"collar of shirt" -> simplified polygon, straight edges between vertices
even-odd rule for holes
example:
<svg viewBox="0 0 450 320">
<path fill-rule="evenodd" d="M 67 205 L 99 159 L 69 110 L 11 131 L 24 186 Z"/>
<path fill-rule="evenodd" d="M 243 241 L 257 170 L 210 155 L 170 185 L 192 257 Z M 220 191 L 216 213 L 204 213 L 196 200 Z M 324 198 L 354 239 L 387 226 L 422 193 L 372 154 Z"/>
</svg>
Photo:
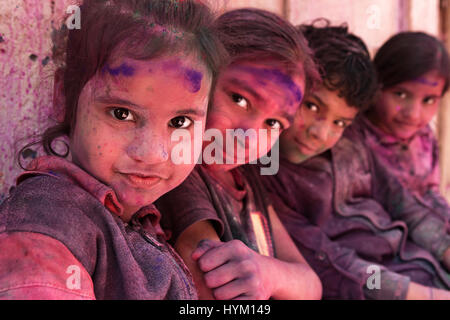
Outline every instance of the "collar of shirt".
<svg viewBox="0 0 450 320">
<path fill-rule="evenodd" d="M 102 183 L 85 171 L 73 163 L 63 158 L 55 156 L 43 156 L 37 158 L 32 161 L 25 172 L 18 176 L 16 181 L 17 185 L 29 177 L 39 175 L 47 175 L 66 179 L 82 188 L 97 199 L 111 212 L 121 218 L 123 214 L 123 208 L 118 199 L 113 189 Z M 159 224 L 161 216 L 160 213 L 153 204 L 149 204 L 141 209 L 133 215 L 132 220 L 140 220 L 146 216 L 150 218 L 151 223 L 158 232 L 160 228 Z"/>
</svg>

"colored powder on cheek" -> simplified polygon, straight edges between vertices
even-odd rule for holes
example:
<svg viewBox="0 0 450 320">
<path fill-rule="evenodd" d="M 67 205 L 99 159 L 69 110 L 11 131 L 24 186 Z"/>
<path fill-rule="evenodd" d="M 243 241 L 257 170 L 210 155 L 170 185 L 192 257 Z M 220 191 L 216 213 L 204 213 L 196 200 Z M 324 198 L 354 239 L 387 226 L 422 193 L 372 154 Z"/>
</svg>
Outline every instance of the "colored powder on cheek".
<svg viewBox="0 0 450 320">
<path fill-rule="evenodd" d="M 164 150 L 162 150 L 162 154 L 161 154 L 163 159 L 168 159 L 168 153 Z"/>
<path fill-rule="evenodd" d="M 185 78 L 189 85 L 189 91 L 193 93 L 194 93 L 198 92 L 201 88 L 201 84 L 203 76 L 202 73 L 191 69 L 187 69 L 185 72 Z"/>
</svg>

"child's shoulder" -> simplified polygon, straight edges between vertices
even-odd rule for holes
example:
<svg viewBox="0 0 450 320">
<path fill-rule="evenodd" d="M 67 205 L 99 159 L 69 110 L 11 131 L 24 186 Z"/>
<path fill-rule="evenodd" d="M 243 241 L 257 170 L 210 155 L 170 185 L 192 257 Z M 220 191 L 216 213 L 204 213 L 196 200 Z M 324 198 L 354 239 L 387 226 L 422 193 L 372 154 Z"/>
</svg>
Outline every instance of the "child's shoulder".
<svg viewBox="0 0 450 320">
<path fill-rule="evenodd" d="M 10 196 L 0 205 L 0 225 L 4 228 L 10 229 L 19 228 L 35 228 L 39 229 L 43 226 L 51 226 L 57 228 L 64 225 L 85 225 L 90 223 L 94 214 L 89 214 L 101 209 L 101 203 L 80 187 L 69 181 L 64 179 L 48 175 L 35 175 L 24 180 L 20 183 L 12 190 Z"/>
<path fill-rule="evenodd" d="M 45 174 L 36 174 L 38 175 L 31 176 L 21 181 L 13 190 L 10 196 L 14 202 L 19 202 L 28 203 L 32 205 L 39 203 L 46 204 L 48 209 L 53 205 L 59 206 L 64 203 L 80 204 L 84 205 L 95 200 L 90 194 L 78 185 L 67 179 L 56 176 Z"/>
<path fill-rule="evenodd" d="M 371 154 L 365 141 L 364 136 L 357 124 L 352 125 L 347 128 L 341 138 L 331 150 L 332 156 L 332 162 L 334 167 L 340 167 L 343 169 L 349 170 L 349 168 L 353 168 L 355 170 L 358 168 L 368 172 L 371 167 Z"/>
</svg>

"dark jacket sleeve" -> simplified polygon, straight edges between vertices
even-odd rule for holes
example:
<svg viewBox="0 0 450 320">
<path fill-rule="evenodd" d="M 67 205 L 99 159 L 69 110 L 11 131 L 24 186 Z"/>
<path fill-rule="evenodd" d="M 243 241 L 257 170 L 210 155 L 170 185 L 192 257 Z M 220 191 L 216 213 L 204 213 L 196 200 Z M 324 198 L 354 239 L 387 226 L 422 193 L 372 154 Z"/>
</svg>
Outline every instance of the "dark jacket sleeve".
<svg viewBox="0 0 450 320">
<path fill-rule="evenodd" d="M 323 287 L 323 298 L 328 299 L 383 299 L 387 300 L 398 299 L 405 299 L 410 280 L 408 277 L 390 271 L 381 265 L 361 259 L 353 249 L 342 246 L 338 243 L 329 239 L 327 235 L 318 227 L 309 222 L 301 213 L 296 212 L 285 205 L 278 195 L 271 192 L 270 196 L 275 209 L 299 250 L 321 280 Z M 379 275 L 379 283 L 375 279 Z"/>
<path fill-rule="evenodd" d="M 373 156 L 373 165 L 374 189 L 374 197 L 385 206 L 387 212 L 389 212 L 394 220 L 402 220 L 407 224 L 410 238 L 418 245 L 422 247 L 434 255 L 438 260 L 442 260 L 443 253 L 450 247 L 450 235 L 448 234 L 449 218 L 444 214 L 438 212 L 435 210 L 447 210 L 448 206 L 440 206 L 435 208 L 430 208 L 422 203 L 394 177 L 388 174 Z"/>
</svg>

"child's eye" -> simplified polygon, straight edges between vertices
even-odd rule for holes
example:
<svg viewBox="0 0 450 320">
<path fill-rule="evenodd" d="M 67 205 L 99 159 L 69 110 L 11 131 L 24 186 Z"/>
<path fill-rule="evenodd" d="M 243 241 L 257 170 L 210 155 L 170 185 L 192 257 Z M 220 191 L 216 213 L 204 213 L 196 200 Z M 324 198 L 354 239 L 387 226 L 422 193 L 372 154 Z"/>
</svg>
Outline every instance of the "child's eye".
<svg viewBox="0 0 450 320">
<path fill-rule="evenodd" d="M 305 104 L 306 108 L 312 111 L 317 113 L 318 111 L 319 113 L 319 107 L 315 104 L 310 102 L 306 102 Z"/>
<path fill-rule="evenodd" d="M 124 121 L 135 121 L 135 119 L 131 111 L 125 108 L 115 108 L 110 111 L 110 112 L 117 120 Z"/>
<path fill-rule="evenodd" d="M 407 96 L 407 94 L 406 93 L 401 91 L 396 91 L 398 92 L 394 92 L 394 96 L 395 95 L 401 99 L 405 99 Z"/>
<path fill-rule="evenodd" d="M 232 100 L 239 106 L 245 109 L 249 108 L 248 107 L 248 103 L 246 99 L 242 96 L 238 94 L 234 93 L 231 96 Z"/>
<path fill-rule="evenodd" d="M 268 119 L 265 121 L 268 126 L 272 129 L 278 129 L 282 130 L 284 128 L 281 122 L 277 120 L 273 119 Z"/>
<path fill-rule="evenodd" d="M 425 98 L 423 102 L 428 105 L 433 105 L 436 101 L 437 99 L 433 97 L 427 97 L 429 98 Z"/>
<path fill-rule="evenodd" d="M 344 121 L 340 120 L 336 120 L 334 123 L 339 127 L 341 128 L 345 128 L 347 127 L 347 123 Z"/>
<path fill-rule="evenodd" d="M 169 125 L 170 126 L 177 129 L 182 129 L 187 128 L 192 124 L 192 120 L 185 116 L 179 116 L 170 120 Z"/>
</svg>

